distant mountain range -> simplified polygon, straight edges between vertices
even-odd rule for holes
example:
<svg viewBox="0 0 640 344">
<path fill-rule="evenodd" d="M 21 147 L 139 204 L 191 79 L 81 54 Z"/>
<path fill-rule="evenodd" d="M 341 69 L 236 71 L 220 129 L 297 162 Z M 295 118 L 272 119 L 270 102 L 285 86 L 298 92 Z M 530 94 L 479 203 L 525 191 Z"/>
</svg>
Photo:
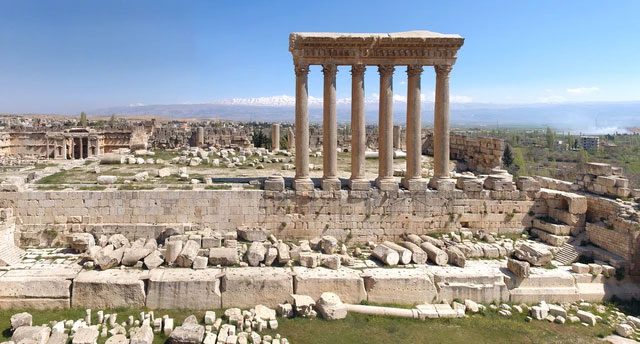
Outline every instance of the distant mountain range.
<svg viewBox="0 0 640 344">
<path fill-rule="evenodd" d="M 532 127 L 550 126 L 556 129 L 587 133 L 608 133 L 618 131 L 631 127 L 640 127 L 640 101 L 627 102 L 602 102 L 531 104 L 451 103 L 451 122 L 453 126 L 504 127 L 525 126 Z M 263 121 L 294 122 L 294 97 L 286 96 L 230 99 L 211 103 L 197 104 L 135 105 L 106 108 L 89 112 L 94 115 L 109 115 L 113 114 L 127 116 L 151 115 L 173 119 L 190 118 L 202 119 L 206 118 L 225 119 L 243 121 Z M 321 123 L 322 119 L 322 99 L 309 96 L 309 110 L 311 122 Z M 350 122 L 350 99 L 337 99 L 338 122 Z M 395 123 L 405 123 L 406 103 L 401 96 L 394 100 L 394 111 Z M 377 99 L 367 99 L 365 103 L 367 123 L 377 123 Z M 433 102 L 426 101 L 422 103 L 424 125 L 433 124 Z"/>
</svg>

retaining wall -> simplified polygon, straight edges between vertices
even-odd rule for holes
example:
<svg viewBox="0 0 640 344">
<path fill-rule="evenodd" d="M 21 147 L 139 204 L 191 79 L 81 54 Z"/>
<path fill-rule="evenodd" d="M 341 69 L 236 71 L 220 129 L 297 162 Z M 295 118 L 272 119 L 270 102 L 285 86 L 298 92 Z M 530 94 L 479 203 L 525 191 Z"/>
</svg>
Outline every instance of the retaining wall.
<svg viewBox="0 0 640 344">
<path fill-rule="evenodd" d="M 368 191 L 356 192 L 344 190 L 335 192 L 315 191 L 309 193 L 281 192 L 258 190 L 195 190 L 95 191 L 33 191 L 0 193 L 0 208 L 13 208 L 16 219 L 16 230 L 22 246 L 48 246 L 64 239 L 65 234 L 71 232 L 91 232 L 95 234 L 121 233 L 132 239 L 143 237 L 157 237 L 165 228 L 186 229 L 210 228 L 216 230 L 234 230 L 241 225 L 264 227 L 280 238 L 307 239 L 324 234 L 333 235 L 340 239 L 361 242 L 372 240 L 394 240 L 404 233 L 424 234 L 451 230 L 462 227 L 499 233 L 518 231 L 530 226 L 532 216 L 545 211 L 543 201 L 534 201 L 535 194 L 518 191 L 496 191 L 466 192 L 460 191 L 384 192 L 375 189 Z"/>
</svg>

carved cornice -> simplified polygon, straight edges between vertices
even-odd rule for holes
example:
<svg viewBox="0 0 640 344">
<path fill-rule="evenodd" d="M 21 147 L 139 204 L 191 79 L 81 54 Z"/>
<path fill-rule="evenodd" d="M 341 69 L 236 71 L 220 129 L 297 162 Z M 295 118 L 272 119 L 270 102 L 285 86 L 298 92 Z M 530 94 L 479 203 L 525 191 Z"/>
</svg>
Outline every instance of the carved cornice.
<svg viewBox="0 0 640 344">
<path fill-rule="evenodd" d="M 407 68 L 407 74 L 409 77 L 420 76 L 423 71 L 423 67 L 420 65 L 409 65 Z"/>
<path fill-rule="evenodd" d="M 464 38 L 453 35 L 442 35 L 438 37 L 424 36 L 400 36 L 373 34 L 356 35 L 352 34 L 299 34 L 295 33 L 290 35 L 290 45 L 289 49 L 295 60 L 311 64 L 322 64 L 329 62 L 340 65 L 364 64 L 369 65 L 389 64 L 402 65 L 417 64 L 424 65 L 451 64 L 455 63 L 458 49 L 463 45 Z"/>
</svg>

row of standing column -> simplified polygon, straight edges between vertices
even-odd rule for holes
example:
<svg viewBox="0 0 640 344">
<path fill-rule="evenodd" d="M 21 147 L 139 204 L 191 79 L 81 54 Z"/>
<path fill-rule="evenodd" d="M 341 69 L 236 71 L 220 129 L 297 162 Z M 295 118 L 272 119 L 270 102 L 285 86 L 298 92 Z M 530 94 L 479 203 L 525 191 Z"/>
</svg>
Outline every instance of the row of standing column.
<svg viewBox="0 0 640 344">
<path fill-rule="evenodd" d="M 424 67 L 417 65 L 411 65 L 407 67 L 408 78 L 406 147 L 407 151 L 405 176 L 402 181 L 403 186 L 411 190 L 417 190 L 427 188 L 422 177 L 421 160 L 422 151 L 421 122 L 421 74 Z M 399 188 L 393 176 L 393 79 L 394 65 L 380 65 L 378 69 L 380 76 L 379 122 L 379 165 L 376 185 L 383 190 L 394 190 Z M 351 69 L 352 80 L 351 125 L 352 132 L 351 153 L 351 175 L 348 186 L 353 190 L 369 190 L 370 184 L 365 175 L 365 154 L 366 144 L 364 80 L 366 65 L 354 65 Z M 337 155 L 336 64 L 323 65 L 324 83 L 323 116 L 323 174 L 322 189 L 327 190 L 340 189 L 340 181 L 337 175 Z M 305 65 L 295 65 L 296 83 L 295 133 L 296 143 L 296 174 L 293 187 L 300 191 L 313 190 L 313 183 L 309 176 L 309 129 L 308 106 L 308 77 L 309 67 Z M 434 180 L 449 178 L 449 74 L 452 66 L 435 66 L 436 76 L 436 92 L 434 114 Z"/>
</svg>

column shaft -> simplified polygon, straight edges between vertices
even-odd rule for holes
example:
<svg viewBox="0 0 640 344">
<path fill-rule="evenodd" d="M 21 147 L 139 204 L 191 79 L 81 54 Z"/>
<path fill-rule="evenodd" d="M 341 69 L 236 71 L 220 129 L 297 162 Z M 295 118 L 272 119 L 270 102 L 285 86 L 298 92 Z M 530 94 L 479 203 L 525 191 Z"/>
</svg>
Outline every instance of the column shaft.
<svg viewBox="0 0 640 344">
<path fill-rule="evenodd" d="M 271 149 L 272 151 L 276 151 L 280 150 L 280 124 L 274 123 L 276 124 L 272 124 L 271 129 L 271 142 L 272 140 Z"/>
<path fill-rule="evenodd" d="M 323 116 L 323 177 L 322 188 L 325 190 L 340 190 L 340 182 L 337 175 L 337 125 L 336 102 L 336 81 L 337 65 L 328 64 L 323 66 L 324 81 Z"/>
<path fill-rule="evenodd" d="M 379 173 L 377 181 L 378 186 L 384 190 L 392 190 L 397 189 L 397 185 L 394 180 L 393 175 L 393 91 L 392 80 L 394 68 L 392 65 L 379 65 L 380 81 L 379 120 Z"/>
<path fill-rule="evenodd" d="M 296 171 L 294 183 L 294 189 L 301 191 L 306 191 L 313 190 L 313 184 L 309 176 L 309 129 L 308 106 L 308 75 L 309 67 L 306 65 L 295 65 L 296 83 L 295 125 L 295 139 L 296 143 L 295 152 Z"/>
<path fill-rule="evenodd" d="M 436 91 L 435 95 L 434 120 L 434 178 L 450 178 L 449 165 L 450 148 L 449 129 L 449 74 L 453 66 L 445 65 L 435 66 L 436 76 Z"/>
<path fill-rule="evenodd" d="M 421 162 L 422 149 L 421 134 L 421 74 L 423 70 L 422 66 L 416 65 L 412 65 L 407 68 L 408 81 L 407 86 L 407 101 L 406 150 L 407 154 L 406 159 L 406 172 L 403 181 L 404 186 L 409 189 L 414 189 L 409 185 L 414 181 L 422 180 Z M 416 188 L 421 188 L 423 185 L 416 185 Z"/>
<path fill-rule="evenodd" d="M 365 176 L 365 160 L 366 138 L 365 116 L 364 75 L 367 66 L 361 65 L 354 65 L 351 69 L 352 79 L 351 112 L 351 167 L 350 188 L 353 190 L 368 190 L 370 185 Z"/>
</svg>

